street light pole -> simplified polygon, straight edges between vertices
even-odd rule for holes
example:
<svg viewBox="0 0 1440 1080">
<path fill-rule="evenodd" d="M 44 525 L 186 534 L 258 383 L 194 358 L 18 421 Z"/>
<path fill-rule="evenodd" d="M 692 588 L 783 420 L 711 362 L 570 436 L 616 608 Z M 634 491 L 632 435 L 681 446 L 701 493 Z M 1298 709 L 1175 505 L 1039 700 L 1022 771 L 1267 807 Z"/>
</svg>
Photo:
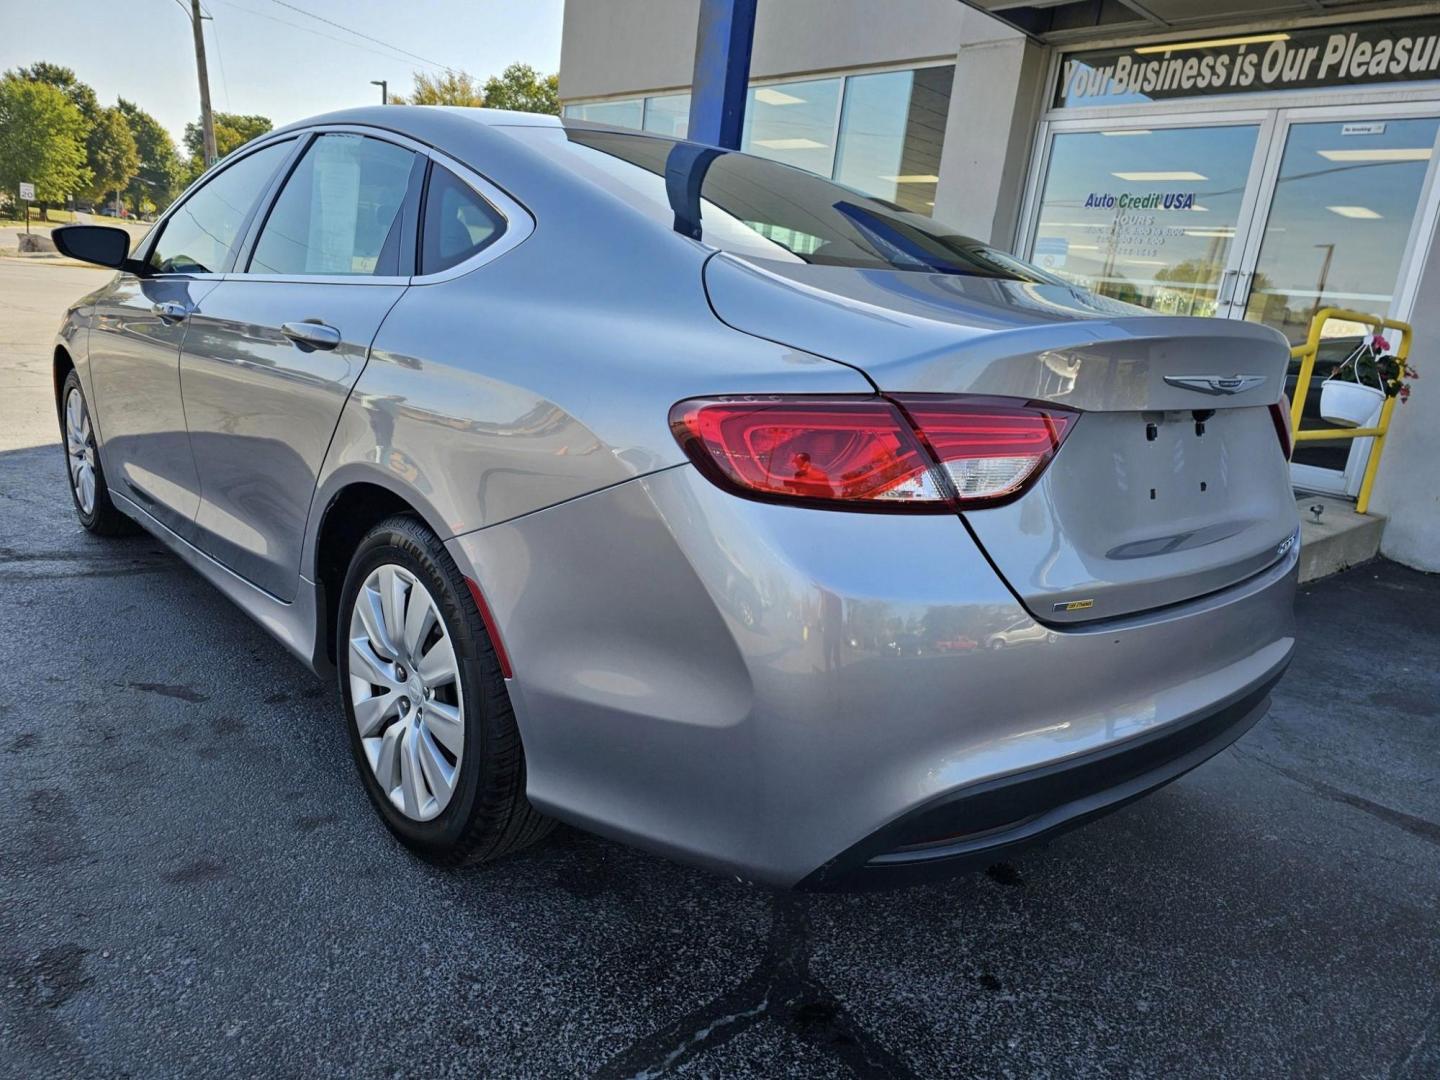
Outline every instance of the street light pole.
<svg viewBox="0 0 1440 1080">
<path fill-rule="evenodd" d="M 191 0 L 191 17 L 200 93 L 201 115 L 205 164 L 208 169 L 218 158 L 208 80 L 208 74 L 203 33 L 200 0 Z"/>
<path fill-rule="evenodd" d="M 371 80 L 371 85 L 376 85 L 381 88 L 382 96 L 382 104 L 388 104 L 388 80 Z"/>
</svg>

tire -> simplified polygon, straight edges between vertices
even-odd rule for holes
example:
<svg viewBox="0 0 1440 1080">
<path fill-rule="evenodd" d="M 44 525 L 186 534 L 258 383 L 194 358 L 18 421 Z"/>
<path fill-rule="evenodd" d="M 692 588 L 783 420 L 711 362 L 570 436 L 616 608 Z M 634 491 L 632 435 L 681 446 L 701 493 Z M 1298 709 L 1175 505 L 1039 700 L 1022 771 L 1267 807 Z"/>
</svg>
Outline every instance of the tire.
<svg viewBox="0 0 1440 1080">
<path fill-rule="evenodd" d="M 72 368 L 64 381 L 58 404 L 62 446 L 66 459 L 67 483 L 78 519 L 87 531 L 99 536 L 118 536 L 136 534 L 140 527 L 116 507 L 110 497 L 99 455 L 89 408 L 77 372 Z"/>
<path fill-rule="evenodd" d="M 437 537 L 414 517 L 391 516 L 368 532 L 355 551 L 342 590 L 336 629 L 336 657 L 352 753 L 370 800 L 392 833 L 416 854 L 433 863 L 452 866 L 490 861 L 540 840 L 555 824 L 530 806 L 525 794 L 526 771 L 522 745 L 499 662 L 463 576 Z M 423 601 L 435 614 L 414 648 L 405 645 L 401 610 Z M 379 597 L 383 591 L 395 595 L 397 581 L 403 600 L 394 604 L 394 618 Z M 365 640 L 368 657 L 351 642 Z M 434 660 L 453 654 L 453 666 Z"/>
</svg>

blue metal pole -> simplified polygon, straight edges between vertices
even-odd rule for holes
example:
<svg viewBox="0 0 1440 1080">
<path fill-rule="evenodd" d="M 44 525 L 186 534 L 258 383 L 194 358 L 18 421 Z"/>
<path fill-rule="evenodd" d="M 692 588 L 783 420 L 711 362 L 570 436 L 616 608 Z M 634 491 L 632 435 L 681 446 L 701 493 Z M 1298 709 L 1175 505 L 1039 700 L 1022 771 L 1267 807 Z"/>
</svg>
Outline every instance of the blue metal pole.
<svg viewBox="0 0 1440 1080">
<path fill-rule="evenodd" d="M 734 150 L 739 150 L 743 126 L 754 32 L 757 0 L 701 0 L 689 121 L 688 138 Z"/>
</svg>

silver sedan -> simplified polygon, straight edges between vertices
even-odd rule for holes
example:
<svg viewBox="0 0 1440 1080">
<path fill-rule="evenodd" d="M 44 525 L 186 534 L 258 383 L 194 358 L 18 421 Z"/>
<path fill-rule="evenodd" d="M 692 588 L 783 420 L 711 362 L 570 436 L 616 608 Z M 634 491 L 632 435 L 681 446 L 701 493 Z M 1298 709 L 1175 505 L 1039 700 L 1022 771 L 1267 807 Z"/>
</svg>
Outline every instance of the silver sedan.
<svg viewBox="0 0 1440 1080">
<path fill-rule="evenodd" d="M 776 162 L 681 141 L 534 115 L 392 106 L 333 114 L 273 132 L 230 155 L 191 188 L 132 251 L 126 232 L 82 225 L 55 231 L 61 250 L 118 272 L 68 313 L 53 350 L 56 399 L 79 522 L 100 535 L 142 527 L 162 540 L 320 674 L 338 677 L 358 775 L 390 830 L 423 857 L 450 865 L 492 859 L 537 840 L 557 819 L 755 881 L 808 888 L 897 881 L 992 859 L 1166 783 L 1240 737 L 1259 717 L 1292 652 L 1298 528 L 1289 486 L 1284 339 L 1252 323 L 1159 316 L 1092 295 L 930 219 Z"/>
</svg>

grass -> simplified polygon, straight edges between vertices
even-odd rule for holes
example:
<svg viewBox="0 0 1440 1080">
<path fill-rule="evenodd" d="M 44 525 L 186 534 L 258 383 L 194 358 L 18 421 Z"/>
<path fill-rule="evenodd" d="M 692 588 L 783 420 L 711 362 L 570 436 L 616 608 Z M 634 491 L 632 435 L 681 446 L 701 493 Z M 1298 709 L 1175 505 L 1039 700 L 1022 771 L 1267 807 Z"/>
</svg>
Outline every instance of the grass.
<svg viewBox="0 0 1440 1080">
<path fill-rule="evenodd" d="M 30 223 L 33 229 L 36 225 L 45 226 L 73 223 L 77 218 L 72 211 L 54 208 L 49 209 L 49 221 L 41 221 L 38 207 L 30 206 Z M 0 227 L 14 227 L 23 228 L 25 224 L 24 218 L 15 215 L 13 209 L 0 217 Z"/>
</svg>

